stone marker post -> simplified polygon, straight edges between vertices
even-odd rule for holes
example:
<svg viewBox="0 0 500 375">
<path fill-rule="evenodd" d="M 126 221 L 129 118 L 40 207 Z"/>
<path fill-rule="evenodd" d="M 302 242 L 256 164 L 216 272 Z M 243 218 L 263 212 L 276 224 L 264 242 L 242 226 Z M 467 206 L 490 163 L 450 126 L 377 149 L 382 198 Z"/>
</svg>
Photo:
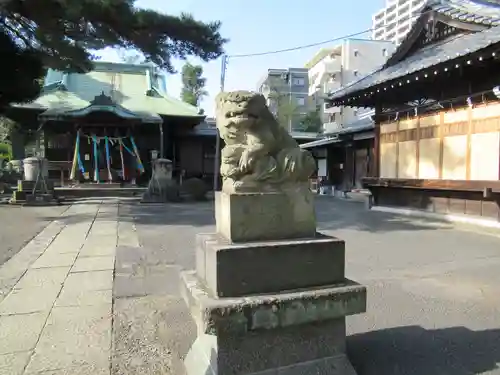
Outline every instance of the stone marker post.
<svg viewBox="0 0 500 375">
<path fill-rule="evenodd" d="M 350 375 L 356 374 L 345 354 L 345 316 L 365 312 L 366 306 L 366 288 L 345 278 L 345 245 L 342 240 L 316 232 L 316 224 L 313 195 L 308 186 L 308 178 L 315 169 L 315 162 L 310 153 L 299 148 L 297 144 L 277 122 L 267 108 L 264 97 L 255 93 L 239 91 L 219 94 L 217 98 L 217 126 L 226 146 L 222 151 L 221 159 L 222 191 L 216 194 L 216 215 L 217 233 L 197 235 L 196 270 L 182 273 L 183 295 L 197 324 L 198 335 L 185 360 L 187 375 L 297 375 L 320 374 Z"/>
</svg>

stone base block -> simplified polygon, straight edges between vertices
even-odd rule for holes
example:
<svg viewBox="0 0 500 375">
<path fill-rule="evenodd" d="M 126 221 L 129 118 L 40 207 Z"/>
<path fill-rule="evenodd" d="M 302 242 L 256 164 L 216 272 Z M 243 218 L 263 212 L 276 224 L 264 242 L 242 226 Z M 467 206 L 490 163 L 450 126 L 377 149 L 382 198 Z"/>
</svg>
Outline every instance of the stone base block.
<svg viewBox="0 0 500 375">
<path fill-rule="evenodd" d="M 356 375 L 345 354 L 345 316 L 364 312 L 366 308 L 366 288 L 349 280 L 334 286 L 283 293 L 237 298 L 212 298 L 194 272 L 182 272 L 183 295 L 198 326 L 198 336 L 185 360 L 188 375 L 272 375 L 279 374 L 288 375 L 329 374 Z"/>
<path fill-rule="evenodd" d="M 310 190 L 299 187 L 276 193 L 248 193 L 228 194 L 220 191 L 215 194 L 217 232 L 233 242 L 260 241 L 314 237 L 316 230 L 316 222 L 314 204 L 314 197 Z"/>
<path fill-rule="evenodd" d="M 18 191 L 26 192 L 29 194 L 31 194 L 36 183 L 36 181 L 18 180 Z M 47 189 L 48 192 L 53 192 L 54 190 L 54 185 L 53 181 L 48 181 L 50 180 L 46 179 L 45 182 Z M 37 192 L 43 191 L 44 187 L 43 182 L 39 181 L 37 188 Z"/>
<path fill-rule="evenodd" d="M 21 202 L 25 202 L 28 194 L 24 191 L 13 191 L 12 195 L 11 202 L 16 203 Z"/>
<path fill-rule="evenodd" d="M 219 338 L 215 336 L 205 335 L 198 337 L 192 346 L 184 361 L 187 375 L 356 375 L 355 371 L 344 352 L 344 344 L 336 341 L 341 337 L 345 337 L 341 330 L 344 325 L 342 320 L 328 325 L 311 326 L 277 334 L 258 335 L 238 341 L 228 338 Z M 309 328 L 316 328 L 315 332 Z"/>
<path fill-rule="evenodd" d="M 316 233 L 316 238 L 259 242 L 253 242 L 242 244 L 235 244 L 217 234 L 201 234 L 197 236 L 197 252 L 196 256 L 198 277 L 204 281 L 211 292 L 218 297 L 236 297 L 257 294 L 273 293 L 288 290 L 328 285 L 343 282 L 345 277 L 345 242 L 337 238 Z"/>
<path fill-rule="evenodd" d="M 32 205 L 34 206 L 39 205 L 43 206 L 48 205 L 59 205 L 60 203 L 59 199 L 55 198 L 54 195 L 50 194 L 42 194 L 34 195 L 30 194 L 26 196 L 26 200 L 25 205 Z"/>
</svg>

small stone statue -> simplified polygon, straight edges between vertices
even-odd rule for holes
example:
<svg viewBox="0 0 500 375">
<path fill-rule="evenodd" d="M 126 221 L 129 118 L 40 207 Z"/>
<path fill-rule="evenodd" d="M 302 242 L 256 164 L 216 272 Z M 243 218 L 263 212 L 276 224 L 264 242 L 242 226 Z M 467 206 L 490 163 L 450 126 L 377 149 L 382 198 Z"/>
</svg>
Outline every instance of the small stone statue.
<svg viewBox="0 0 500 375">
<path fill-rule="evenodd" d="M 300 148 L 298 144 L 278 122 L 267 107 L 265 97 L 257 93 L 247 91 L 221 92 L 216 98 L 216 120 L 219 133 L 226 144 L 221 153 L 221 175 L 223 179 L 222 190 L 227 193 L 260 192 L 277 192 L 288 186 L 293 186 L 307 183 L 309 178 L 316 168 L 315 160 L 309 152 Z"/>
<path fill-rule="evenodd" d="M 178 189 L 175 183 L 172 179 L 172 164 L 171 160 L 159 158 L 154 160 L 152 163 L 152 175 L 148 185 L 148 188 L 143 197 L 143 202 L 161 202 L 178 201 Z"/>
</svg>

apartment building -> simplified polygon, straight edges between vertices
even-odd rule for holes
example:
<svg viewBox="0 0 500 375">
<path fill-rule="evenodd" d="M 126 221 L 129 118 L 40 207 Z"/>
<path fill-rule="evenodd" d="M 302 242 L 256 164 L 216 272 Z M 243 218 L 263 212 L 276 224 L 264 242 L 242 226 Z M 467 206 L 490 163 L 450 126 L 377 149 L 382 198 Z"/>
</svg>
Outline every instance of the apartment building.
<svg viewBox="0 0 500 375">
<path fill-rule="evenodd" d="M 331 132 L 352 123 L 369 110 L 345 107 L 325 108 L 323 99 L 328 93 L 333 92 L 358 80 L 382 66 L 395 49 L 394 43 L 386 41 L 377 41 L 365 39 L 347 39 L 333 48 L 326 48 L 319 51 L 305 66 L 308 71 L 308 93 L 311 103 L 321 111 L 325 132 Z"/>
<path fill-rule="evenodd" d="M 391 41 L 397 44 L 400 44 L 407 34 L 416 20 L 427 0 L 386 0 L 386 6 L 377 12 L 372 17 L 372 29 L 373 27 L 372 38 L 375 40 L 382 40 Z"/>
<path fill-rule="evenodd" d="M 308 69 L 304 68 L 290 68 L 286 69 L 269 69 L 264 77 L 259 81 L 257 91 L 263 94 L 267 99 L 269 108 L 282 124 L 286 123 L 289 132 L 300 131 L 300 124 L 301 118 L 308 112 L 308 90 L 309 86 L 308 75 Z"/>
</svg>

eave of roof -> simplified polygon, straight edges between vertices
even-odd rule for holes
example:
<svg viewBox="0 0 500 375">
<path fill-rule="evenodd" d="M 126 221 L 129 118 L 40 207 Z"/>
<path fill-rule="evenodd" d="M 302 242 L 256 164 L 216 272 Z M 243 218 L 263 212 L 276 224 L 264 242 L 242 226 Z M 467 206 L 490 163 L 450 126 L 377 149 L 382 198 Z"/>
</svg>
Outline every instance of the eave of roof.
<svg viewBox="0 0 500 375">
<path fill-rule="evenodd" d="M 323 146 L 335 143 L 339 143 L 342 142 L 341 140 L 336 137 L 330 137 L 326 138 L 310 142 L 299 145 L 300 148 L 304 149 L 315 148 L 313 147 Z"/>
<path fill-rule="evenodd" d="M 429 19 L 432 13 L 438 14 L 453 20 L 471 25 L 481 25 L 485 27 L 500 26 L 500 7 L 498 3 L 487 0 L 430 0 L 421 10 L 417 20 L 398 47 L 394 50 L 384 66 L 385 68 L 398 62 L 398 58 L 404 51 L 416 33 L 419 34 L 423 26 Z"/>
<path fill-rule="evenodd" d="M 344 127 L 332 132 L 324 133 L 322 139 L 317 140 L 300 145 L 301 148 L 310 148 L 327 145 L 329 144 L 342 142 L 344 138 L 338 138 L 344 135 L 355 134 L 369 131 L 374 129 L 374 121 L 369 117 L 359 119 L 351 123 Z"/>
<path fill-rule="evenodd" d="M 433 0 L 426 5 L 439 13 L 464 22 L 481 24 L 485 25 L 496 26 L 500 25 L 500 5 L 497 1 L 485 0 Z"/>
<path fill-rule="evenodd" d="M 409 60 L 420 52 L 419 50 L 414 56 L 399 61 L 400 57 L 408 47 L 415 35 L 421 32 L 426 21 L 432 12 L 466 24 L 474 25 L 480 25 L 493 28 L 500 26 L 500 2 L 497 0 L 430 0 L 421 11 L 420 15 L 403 41 L 388 59 L 386 64 L 380 69 L 364 77 L 348 86 L 336 91 L 328 96 L 327 101 L 333 102 L 337 102 L 341 99 L 351 95 L 356 92 L 362 91 L 384 82 L 372 83 L 373 77 L 379 77 L 382 72 L 403 62 L 407 64 Z M 445 53 L 441 53 L 434 63 L 428 62 L 427 67 L 423 64 L 415 64 L 412 69 L 408 69 L 405 73 L 390 79 L 394 79 L 404 75 L 413 73 L 468 54 L 479 50 L 485 48 L 495 42 L 476 48 L 473 44 L 470 49 L 466 47 L 464 52 L 457 55 L 454 50 L 454 54 L 448 55 Z M 472 45 L 476 40 L 473 38 L 470 41 Z M 441 42 L 434 47 L 443 46 Z M 368 87 L 365 86 L 368 81 L 369 83 Z M 498 33 L 498 30 L 492 33 Z"/>
<path fill-rule="evenodd" d="M 332 103 L 338 103 L 363 92 L 383 84 L 389 85 L 395 81 L 405 76 L 417 73 L 445 63 L 451 63 L 456 59 L 464 57 L 482 50 L 500 42 L 500 25 L 483 31 L 471 34 L 452 37 L 452 38 L 437 44 L 426 47 L 418 51 L 406 59 L 394 65 L 380 69 L 369 75 L 364 77 L 348 86 L 337 91 L 328 96 L 328 101 Z M 376 94 L 376 92 L 364 93 L 368 95 Z"/>
</svg>

